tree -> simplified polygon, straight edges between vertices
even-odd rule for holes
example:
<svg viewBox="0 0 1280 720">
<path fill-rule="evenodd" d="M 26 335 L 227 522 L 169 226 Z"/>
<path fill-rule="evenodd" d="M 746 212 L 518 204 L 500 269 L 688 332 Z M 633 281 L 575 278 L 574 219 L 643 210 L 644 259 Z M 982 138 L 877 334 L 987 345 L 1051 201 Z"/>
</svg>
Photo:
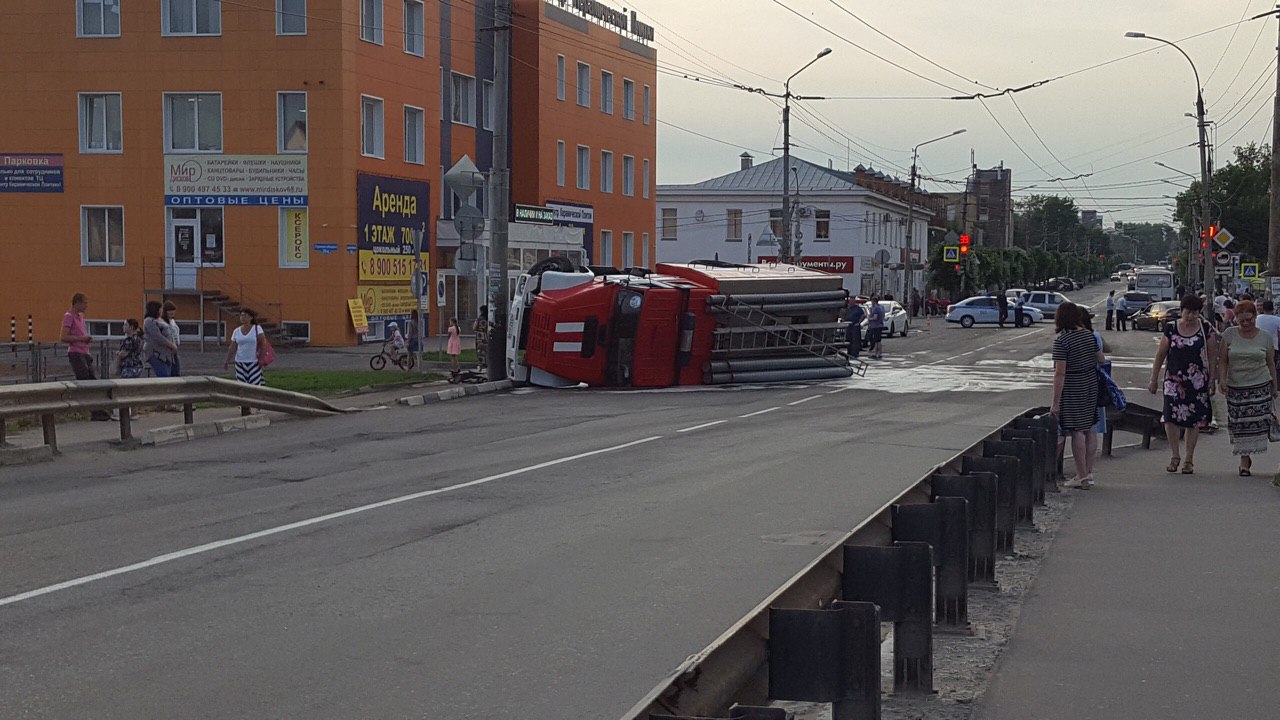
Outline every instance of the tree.
<svg viewBox="0 0 1280 720">
<path fill-rule="evenodd" d="M 1116 222 L 1116 233 L 1112 238 L 1112 244 L 1120 256 L 1119 260 L 1133 262 L 1135 255 L 1140 261 L 1153 262 L 1165 258 L 1177 253 L 1181 246 L 1177 241 L 1178 236 L 1170 225 L 1162 223 L 1126 223 Z"/>
<path fill-rule="evenodd" d="M 1210 199 L 1211 223 L 1229 228 L 1236 238 L 1229 250 L 1242 253 L 1251 259 L 1265 262 L 1268 255 L 1270 169 L 1272 150 L 1270 145 L 1251 144 L 1234 147 L 1235 160 L 1216 170 L 1212 177 Z M 1175 215 L 1185 228 L 1199 228 L 1194 218 L 1199 215 L 1201 188 L 1199 181 L 1194 181 L 1189 188 L 1178 195 Z"/>
</svg>

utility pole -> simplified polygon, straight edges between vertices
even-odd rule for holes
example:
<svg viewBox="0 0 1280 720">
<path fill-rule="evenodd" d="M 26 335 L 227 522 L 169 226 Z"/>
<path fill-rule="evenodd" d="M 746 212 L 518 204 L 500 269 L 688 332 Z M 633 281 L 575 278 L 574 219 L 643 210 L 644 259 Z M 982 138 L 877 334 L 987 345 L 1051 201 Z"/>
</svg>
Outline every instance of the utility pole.
<svg viewBox="0 0 1280 720">
<path fill-rule="evenodd" d="M 507 278 L 508 236 L 508 223 L 510 212 L 509 122 L 512 0 L 496 0 L 494 4 L 495 57 L 494 70 L 494 119 L 492 163 L 489 176 L 490 192 L 488 208 L 490 222 L 489 285 L 489 311 L 491 320 L 488 337 L 487 362 L 487 373 L 489 380 L 503 380 L 507 375 L 506 350 L 510 301 Z"/>
<path fill-rule="evenodd" d="M 1276 95 L 1273 107 L 1273 133 L 1269 209 L 1269 235 L 1267 268 L 1269 276 L 1280 275 L 1280 94 Z M 1277 89 L 1280 93 L 1280 73 L 1277 73 Z M 1280 59 L 1280 39 L 1278 39 L 1277 54 Z"/>
<path fill-rule="evenodd" d="M 812 60 L 788 77 L 784 84 L 783 133 L 783 171 L 782 224 L 782 236 L 779 240 L 779 262 L 793 262 L 792 233 L 792 205 L 790 195 L 790 99 L 804 99 L 799 96 L 793 96 L 789 88 L 791 80 L 810 66 L 833 51 L 828 47 L 819 52 Z"/>
</svg>

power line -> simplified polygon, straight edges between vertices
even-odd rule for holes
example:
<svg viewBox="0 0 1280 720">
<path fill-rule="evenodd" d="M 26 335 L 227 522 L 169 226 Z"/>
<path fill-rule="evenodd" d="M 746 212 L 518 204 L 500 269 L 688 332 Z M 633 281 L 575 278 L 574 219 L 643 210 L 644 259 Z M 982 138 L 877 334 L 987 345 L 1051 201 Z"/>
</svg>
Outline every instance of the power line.
<svg viewBox="0 0 1280 720">
<path fill-rule="evenodd" d="M 1223 46 L 1223 50 L 1214 66 L 1207 77 L 1205 78 L 1204 85 L 1208 85 L 1232 45 L 1240 26 L 1236 25 L 1233 29 L 1231 36 Z M 1246 18 L 1253 0 L 1245 0 L 1244 6 L 1240 18 L 1241 22 Z"/>
<path fill-rule="evenodd" d="M 985 101 L 985 98 L 977 98 L 984 109 L 1009 140 L 1029 161 L 1047 177 L 1052 177 L 1052 173 L 1049 172 L 1027 153 L 1021 145 L 1011 134 L 991 110 Z"/>
</svg>

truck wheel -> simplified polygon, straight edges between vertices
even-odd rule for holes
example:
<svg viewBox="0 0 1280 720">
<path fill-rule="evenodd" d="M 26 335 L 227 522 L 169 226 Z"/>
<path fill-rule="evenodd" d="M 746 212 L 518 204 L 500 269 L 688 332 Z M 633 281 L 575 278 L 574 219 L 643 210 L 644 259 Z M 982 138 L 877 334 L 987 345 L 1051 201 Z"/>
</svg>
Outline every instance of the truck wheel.
<svg viewBox="0 0 1280 720">
<path fill-rule="evenodd" d="M 971 328 L 974 324 L 974 317 L 966 315 L 961 318 L 960 321 L 961 326 L 965 328 Z"/>
</svg>

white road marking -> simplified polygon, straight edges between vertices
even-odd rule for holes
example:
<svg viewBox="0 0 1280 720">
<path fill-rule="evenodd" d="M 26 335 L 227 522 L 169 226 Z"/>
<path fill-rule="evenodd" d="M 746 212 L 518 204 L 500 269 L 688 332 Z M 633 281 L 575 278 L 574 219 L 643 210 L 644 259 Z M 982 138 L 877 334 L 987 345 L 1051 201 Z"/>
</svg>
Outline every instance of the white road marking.
<svg viewBox="0 0 1280 720">
<path fill-rule="evenodd" d="M 843 387 L 825 393 L 828 395 L 832 395 L 844 392 L 853 389 L 852 387 Z"/>
<path fill-rule="evenodd" d="M 446 487 L 404 495 L 243 535 L 212 542 L 157 556 L 147 560 L 1 598 L 0 607 L 137 571 L 220 549 L 378 509 L 481 485 L 542 469 L 659 440 L 664 436 L 653 436 L 647 438 L 544 462 Z"/>
<path fill-rule="evenodd" d="M 698 425 L 677 430 L 678 433 L 683 433 L 690 432 L 714 426 L 727 422 L 727 420 L 718 420 Z"/>
<path fill-rule="evenodd" d="M 764 414 L 770 412 L 775 411 L 780 409 L 780 407 L 772 407 L 767 409 L 754 412 L 739 416 L 739 418 L 748 418 Z"/>
<path fill-rule="evenodd" d="M 786 404 L 789 406 L 796 406 L 812 400 L 817 399 L 821 397 L 821 395 L 816 395 L 808 397 Z"/>
</svg>

